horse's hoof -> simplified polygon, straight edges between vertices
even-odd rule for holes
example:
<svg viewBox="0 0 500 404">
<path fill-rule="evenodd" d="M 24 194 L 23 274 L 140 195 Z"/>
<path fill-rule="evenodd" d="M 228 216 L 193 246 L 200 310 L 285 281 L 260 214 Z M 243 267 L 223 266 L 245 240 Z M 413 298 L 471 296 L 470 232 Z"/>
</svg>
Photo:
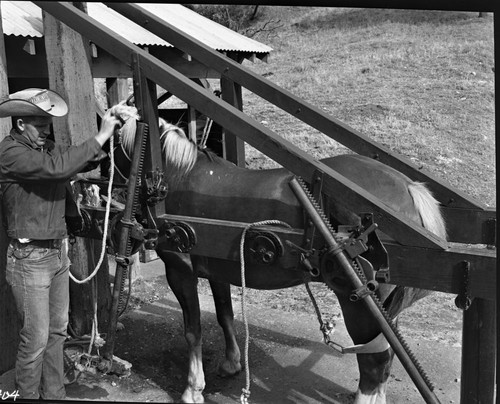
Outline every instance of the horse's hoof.
<svg viewBox="0 0 500 404">
<path fill-rule="evenodd" d="M 233 362 L 226 360 L 219 365 L 218 374 L 219 376 L 224 378 L 229 377 L 231 377 L 241 372 L 242 368 L 240 363 L 238 362 Z"/>
<path fill-rule="evenodd" d="M 181 398 L 182 403 L 204 403 L 204 399 L 203 394 L 199 391 L 194 390 L 186 389 Z"/>
</svg>

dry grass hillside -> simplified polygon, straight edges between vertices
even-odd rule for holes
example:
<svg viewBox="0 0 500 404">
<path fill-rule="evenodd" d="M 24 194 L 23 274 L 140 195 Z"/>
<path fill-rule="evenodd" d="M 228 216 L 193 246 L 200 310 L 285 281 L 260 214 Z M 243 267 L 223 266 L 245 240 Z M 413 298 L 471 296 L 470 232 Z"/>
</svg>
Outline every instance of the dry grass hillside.
<svg viewBox="0 0 500 404">
<path fill-rule="evenodd" d="M 256 38 L 274 48 L 268 63 L 245 64 L 250 68 L 366 135 L 412 160 L 471 196 L 490 206 L 495 206 L 494 62 L 492 18 L 478 18 L 478 13 L 431 11 L 290 7 L 260 7 L 259 20 L 280 18 L 283 27 L 277 32 Z M 250 93 L 244 92 L 244 110 L 259 121 L 316 157 L 324 157 L 346 152 L 345 148 L 311 129 L 301 122 Z M 271 167 L 276 165 L 248 146 L 248 165 L 253 168 Z"/>
</svg>

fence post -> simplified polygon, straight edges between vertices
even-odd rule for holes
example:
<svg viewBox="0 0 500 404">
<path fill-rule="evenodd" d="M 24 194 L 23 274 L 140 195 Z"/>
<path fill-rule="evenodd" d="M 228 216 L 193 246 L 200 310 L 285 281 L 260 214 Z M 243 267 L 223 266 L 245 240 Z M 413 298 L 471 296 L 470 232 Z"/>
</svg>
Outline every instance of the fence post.
<svg viewBox="0 0 500 404">
<path fill-rule="evenodd" d="M 463 322 L 462 356 L 461 381 L 461 398 L 460 402 L 463 404 L 489 404 L 494 402 L 496 358 L 496 309 L 494 301 L 476 298 L 472 303 L 468 310 L 464 311 Z"/>
</svg>

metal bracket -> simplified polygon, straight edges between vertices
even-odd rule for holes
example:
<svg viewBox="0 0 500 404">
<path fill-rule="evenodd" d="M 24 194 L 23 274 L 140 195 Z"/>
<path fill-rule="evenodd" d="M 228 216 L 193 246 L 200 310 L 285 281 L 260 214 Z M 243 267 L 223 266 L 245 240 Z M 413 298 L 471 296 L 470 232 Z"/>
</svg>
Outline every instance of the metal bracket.
<svg viewBox="0 0 500 404">
<path fill-rule="evenodd" d="M 390 281 L 389 260 L 387 251 L 380 240 L 376 231 L 378 227 L 373 220 L 373 214 L 369 213 L 364 213 L 359 215 L 362 219 L 362 227 L 364 230 L 359 229 L 353 231 L 352 227 L 346 226 L 339 226 L 339 231 L 345 231 L 351 233 L 351 237 L 343 243 L 342 247 L 352 260 L 361 256 L 371 263 L 375 272 L 375 278 L 378 282 L 387 283 Z"/>
<path fill-rule="evenodd" d="M 471 263 L 468 261 L 463 261 L 463 281 L 461 285 L 461 289 L 459 293 L 455 299 L 455 303 L 457 307 L 465 311 L 469 308 L 471 304 L 473 299 L 470 297 L 470 293 L 469 289 L 470 285 L 469 283 L 471 268 Z"/>
<path fill-rule="evenodd" d="M 166 221 L 160 228 L 159 234 L 164 235 L 167 242 L 173 246 L 179 252 L 183 253 L 187 253 L 196 245 L 197 241 L 196 233 L 192 227 L 188 224 L 184 222 L 179 221 L 175 222 L 170 222 Z"/>
<path fill-rule="evenodd" d="M 364 284 L 360 287 L 354 290 L 353 291 L 349 297 L 350 301 L 355 302 L 367 297 L 369 295 L 373 294 L 378 288 L 378 284 L 375 280 L 371 280 Z"/>
<path fill-rule="evenodd" d="M 274 264 L 279 258 L 283 256 L 284 252 L 283 244 L 278 236 L 272 232 L 252 229 L 247 232 L 246 241 L 246 254 L 248 254 L 255 263 L 270 265 Z"/>
<path fill-rule="evenodd" d="M 147 196 L 146 201 L 148 206 L 154 206 L 165 199 L 168 193 L 168 186 L 164 179 L 164 172 L 159 170 L 147 172 L 145 178 L 146 192 Z"/>
</svg>

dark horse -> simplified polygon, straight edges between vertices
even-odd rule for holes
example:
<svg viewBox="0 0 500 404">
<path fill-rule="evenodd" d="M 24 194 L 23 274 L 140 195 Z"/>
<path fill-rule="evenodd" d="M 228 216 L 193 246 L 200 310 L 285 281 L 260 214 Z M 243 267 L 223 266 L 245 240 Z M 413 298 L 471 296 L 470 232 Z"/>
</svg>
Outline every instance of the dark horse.
<svg viewBox="0 0 500 404">
<path fill-rule="evenodd" d="M 163 122 L 160 126 L 170 187 L 165 203 L 168 214 L 192 216 L 252 223 L 273 218 L 287 223 L 294 228 L 304 228 L 303 209 L 288 185 L 294 175 L 285 169 L 251 170 L 240 168 L 208 152 L 198 151 L 196 145 L 187 139 L 181 129 Z M 226 344 L 225 357 L 220 366 L 222 375 L 233 375 L 241 371 L 240 354 L 234 331 L 230 284 L 241 286 L 240 263 L 232 261 L 175 253 L 160 246 L 156 251 L 165 264 L 168 282 L 183 310 L 186 342 L 189 350 L 189 372 L 187 386 L 182 396 L 184 402 L 202 402 L 205 380 L 202 365 L 200 311 L 197 289 L 197 277 L 207 278 L 212 289 L 218 321 L 223 330 Z M 445 226 L 437 202 L 423 184 L 415 182 L 397 171 L 372 159 L 357 155 L 342 155 L 321 161 L 371 193 L 394 210 L 399 212 L 409 220 L 418 223 L 442 238 L 446 238 Z M 348 332 L 354 343 L 362 345 L 375 340 L 380 341 L 381 329 L 362 304 L 350 300 L 351 287 L 341 274 L 328 270 L 313 280 L 325 282 L 337 295 Z M 357 354 L 360 376 L 359 387 L 355 399 L 356 403 L 386 403 L 386 384 L 394 354 L 386 341 Z M 276 289 L 296 286 L 304 282 L 303 271 L 297 268 L 292 267 L 246 264 L 246 286 L 257 289 Z M 404 309 L 428 293 L 422 290 L 385 284 L 381 284 L 377 294 L 391 317 L 395 318 Z M 361 220 L 356 214 L 330 203 L 331 222 L 358 226 Z M 135 125 L 127 123 L 123 131 L 123 147 L 132 149 Z"/>
</svg>

